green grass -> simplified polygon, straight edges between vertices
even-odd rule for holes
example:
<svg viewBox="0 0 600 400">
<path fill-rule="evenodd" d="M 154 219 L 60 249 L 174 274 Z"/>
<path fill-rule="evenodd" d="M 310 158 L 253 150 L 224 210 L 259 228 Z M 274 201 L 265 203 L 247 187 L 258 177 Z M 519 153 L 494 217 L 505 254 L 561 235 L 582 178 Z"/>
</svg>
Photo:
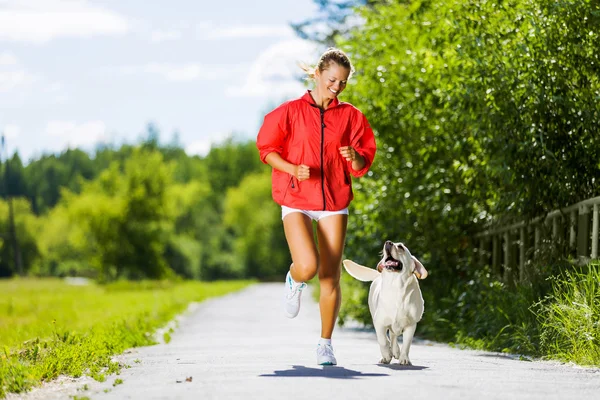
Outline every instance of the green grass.
<svg viewBox="0 0 600 400">
<path fill-rule="evenodd" d="M 212 283 L 194 282 L 122 282 L 106 285 L 71 286 L 58 279 L 14 279 L 0 282 L 0 399 L 10 392 L 20 393 L 44 381 L 49 381 L 63 374 L 76 377 L 87 374 L 100 381 L 106 380 L 106 375 L 118 372 L 121 366 L 111 360 L 111 356 L 122 353 L 126 348 L 154 344 L 153 332 L 185 309 L 190 302 L 199 301 L 243 288 L 253 282 L 247 281 L 217 282 Z"/>
<path fill-rule="evenodd" d="M 551 293 L 542 301 L 533 307 L 537 316 L 541 332 L 540 339 L 542 351 L 546 357 L 576 363 L 582 365 L 600 366 L 600 262 L 594 262 L 579 270 L 568 271 L 554 280 Z"/>
</svg>

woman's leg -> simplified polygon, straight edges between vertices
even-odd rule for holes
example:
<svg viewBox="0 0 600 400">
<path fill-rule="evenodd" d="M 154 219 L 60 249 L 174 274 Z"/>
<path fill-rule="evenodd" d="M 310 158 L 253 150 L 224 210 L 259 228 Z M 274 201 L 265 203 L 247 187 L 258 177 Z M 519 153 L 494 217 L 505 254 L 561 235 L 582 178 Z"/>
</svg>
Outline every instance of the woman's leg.
<svg viewBox="0 0 600 400">
<path fill-rule="evenodd" d="M 319 277 L 320 285 L 320 307 L 322 327 L 321 333 L 321 337 L 330 340 L 338 314 L 341 301 L 340 279 L 342 258 L 345 240 L 348 217 L 348 215 L 339 214 L 326 217 L 319 220 L 317 226 L 318 248 L 320 259 Z"/>
<path fill-rule="evenodd" d="M 284 217 L 283 222 L 285 235 L 292 258 L 292 264 L 290 268 L 290 272 L 293 280 L 297 282 L 307 282 L 315 276 L 319 267 L 319 261 L 316 246 L 314 242 L 312 220 L 305 214 L 298 212 L 293 212 Z"/>
</svg>

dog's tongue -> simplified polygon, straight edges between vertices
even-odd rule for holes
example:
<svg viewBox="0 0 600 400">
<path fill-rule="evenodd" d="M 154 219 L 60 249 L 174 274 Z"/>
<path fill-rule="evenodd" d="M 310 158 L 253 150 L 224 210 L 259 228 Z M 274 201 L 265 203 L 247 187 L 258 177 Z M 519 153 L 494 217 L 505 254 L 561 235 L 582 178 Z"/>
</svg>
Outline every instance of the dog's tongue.
<svg viewBox="0 0 600 400">
<path fill-rule="evenodd" d="M 396 267 L 398 266 L 398 261 L 393 260 L 389 260 L 385 262 L 385 266 Z"/>
</svg>

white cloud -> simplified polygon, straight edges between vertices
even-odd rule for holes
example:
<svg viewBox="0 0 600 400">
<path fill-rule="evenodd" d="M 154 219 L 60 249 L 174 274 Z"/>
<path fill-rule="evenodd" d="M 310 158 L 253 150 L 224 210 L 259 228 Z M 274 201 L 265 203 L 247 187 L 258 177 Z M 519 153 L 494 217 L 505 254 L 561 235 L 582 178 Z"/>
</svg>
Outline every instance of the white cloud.
<svg viewBox="0 0 600 400">
<path fill-rule="evenodd" d="M 215 71 L 211 71 L 199 64 L 188 64 L 180 65 L 152 63 L 144 67 L 145 72 L 161 75 L 167 80 L 176 82 L 196 80 L 205 77 L 208 79 L 214 78 Z"/>
<path fill-rule="evenodd" d="M 227 88 L 227 95 L 234 97 L 256 97 L 269 96 L 279 97 L 302 92 L 305 87 L 297 78 L 303 75 L 298 63 L 315 63 L 318 56 L 316 44 L 300 39 L 293 39 L 279 42 L 261 53 L 250 68 L 244 83 L 240 86 L 231 86 Z"/>
<path fill-rule="evenodd" d="M 134 66 L 125 66 L 105 68 L 102 70 L 111 72 L 115 71 L 118 73 L 129 75 L 139 75 L 140 73 L 153 74 L 161 76 L 166 80 L 172 82 L 183 82 L 199 80 L 210 80 L 219 79 L 240 73 L 246 67 L 243 65 L 209 65 L 198 63 L 177 64 L 163 63 L 149 63 L 149 64 Z"/>
<path fill-rule="evenodd" d="M 196 29 L 198 38 L 205 40 L 229 39 L 248 38 L 266 38 L 271 37 L 282 38 L 293 37 L 294 35 L 293 29 L 287 25 L 239 25 L 224 27 L 216 26 L 210 23 L 201 23 Z"/>
<path fill-rule="evenodd" d="M 4 128 L 2 132 L 6 139 L 13 139 L 17 138 L 20 134 L 20 130 L 21 131 L 19 126 L 14 124 L 7 124 Z"/>
<path fill-rule="evenodd" d="M 182 35 L 181 31 L 171 30 L 166 31 L 162 30 L 156 30 L 151 33 L 151 41 L 155 43 L 159 43 L 181 39 Z"/>
<path fill-rule="evenodd" d="M 36 81 L 39 78 L 20 67 L 18 60 L 12 53 L 4 52 L 0 54 L 0 93 L 10 91 L 17 88 L 29 85 Z"/>
<path fill-rule="evenodd" d="M 0 10 L 0 40 L 24 42 L 43 43 L 61 37 L 85 37 L 97 35 L 120 35 L 130 32 L 130 23 L 126 18 L 114 12 L 92 5 L 87 0 L 73 0 L 69 1 L 51 0 L 10 0 L 3 2 L 3 6 Z"/>
<path fill-rule="evenodd" d="M 6 71 L 0 70 L 0 93 L 10 91 L 18 87 L 26 86 L 31 84 L 38 79 L 33 75 L 24 70 L 10 70 Z"/>
<path fill-rule="evenodd" d="M 0 66 L 7 66 L 16 65 L 17 63 L 17 59 L 13 54 L 6 52 L 2 53 L 0 53 Z"/>
<path fill-rule="evenodd" d="M 97 144 L 97 143 L 107 141 L 108 137 L 105 124 L 101 121 L 90 121 L 79 124 L 73 121 L 66 121 L 55 120 L 47 122 L 46 133 L 52 140 L 54 150 L 62 150 L 66 148 L 84 147 Z"/>
</svg>

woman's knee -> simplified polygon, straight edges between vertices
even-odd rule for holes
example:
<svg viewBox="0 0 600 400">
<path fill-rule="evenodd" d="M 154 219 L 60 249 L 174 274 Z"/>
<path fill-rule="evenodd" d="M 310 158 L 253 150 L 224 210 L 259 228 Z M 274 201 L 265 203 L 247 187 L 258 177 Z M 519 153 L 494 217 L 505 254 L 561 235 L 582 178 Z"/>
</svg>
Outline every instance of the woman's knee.
<svg viewBox="0 0 600 400">
<path fill-rule="evenodd" d="M 305 282 L 310 280 L 316 275 L 319 268 L 318 260 L 315 256 L 315 258 L 307 258 L 293 262 L 293 273 L 294 279 L 298 282 Z"/>
<path fill-rule="evenodd" d="M 340 283 L 341 273 L 341 268 L 321 268 L 319 271 L 319 279 L 320 285 L 322 289 L 330 289 L 332 290 L 338 287 Z"/>
</svg>

